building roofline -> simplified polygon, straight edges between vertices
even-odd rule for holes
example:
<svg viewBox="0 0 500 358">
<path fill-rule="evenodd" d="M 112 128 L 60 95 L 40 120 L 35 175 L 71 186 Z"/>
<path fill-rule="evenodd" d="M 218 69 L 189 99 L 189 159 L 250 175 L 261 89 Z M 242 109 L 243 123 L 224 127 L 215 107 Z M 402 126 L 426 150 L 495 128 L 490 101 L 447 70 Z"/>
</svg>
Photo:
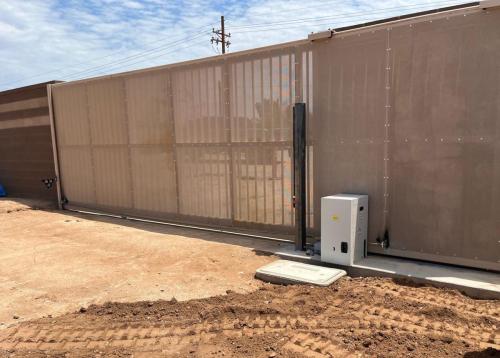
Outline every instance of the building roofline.
<svg viewBox="0 0 500 358">
<path fill-rule="evenodd" d="M 353 30 L 362 28 L 370 26 L 380 25 L 388 23 L 420 17 L 429 15 L 433 15 L 449 11 L 465 9 L 473 7 L 479 6 L 481 2 L 477 0 L 476 2 L 472 2 L 428 10 L 407 14 L 392 17 L 358 24 L 345 26 L 333 29 L 335 33 Z"/>
<path fill-rule="evenodd" d="M 22 92 L 28 90 L 36 89 L 41 87 L 45 87 L 49 84 L 51 84 L 60 83 L 64 81 L 52 80 L 50 81 L 44 82 L 30 85 L 21 87 L 14 88 L 2 91 L 0 91 L 0 96 L 14 94 L 18 92 Z"/>
</svg>

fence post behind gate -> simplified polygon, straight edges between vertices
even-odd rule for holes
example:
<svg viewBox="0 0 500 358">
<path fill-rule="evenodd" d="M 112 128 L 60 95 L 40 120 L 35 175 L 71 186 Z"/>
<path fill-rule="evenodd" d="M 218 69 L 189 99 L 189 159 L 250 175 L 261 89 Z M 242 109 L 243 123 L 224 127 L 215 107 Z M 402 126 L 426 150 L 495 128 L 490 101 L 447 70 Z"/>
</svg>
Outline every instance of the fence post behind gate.
<svg viewBox="0 0 500 358">
<path fill-rule="evenodd" d="M 63 203 L 62 196 L 63 198 L 60 172 L 59 161 L 58 145 L 57 141 L 56 132 L 53 103 L 52 88 L 52 84 L 47 84 L 47 94 L 49 111 L 49 115 L 51 131 L 51 135 L 53 155 L 55 168 L 56 182 L 57 194 L 58 206 L 59 210 L 63 210 Z"/>
<path fill-rule="evenodd" d="M 293 203 L 295 210 L 295 227 L 296 231 L 295 238 L 295 249 L 304 251 L 306 248 L 306 107 L 305 103 L 296 103 L 293 108 L 293 146 L 294 186 L 294 192 Z"/>
</svg>

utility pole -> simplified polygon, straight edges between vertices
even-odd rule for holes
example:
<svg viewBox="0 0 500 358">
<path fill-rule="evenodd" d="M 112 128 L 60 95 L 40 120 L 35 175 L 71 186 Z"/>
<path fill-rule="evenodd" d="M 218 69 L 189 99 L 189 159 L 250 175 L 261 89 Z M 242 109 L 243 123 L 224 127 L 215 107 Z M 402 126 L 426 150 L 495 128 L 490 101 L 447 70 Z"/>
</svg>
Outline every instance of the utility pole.
<svg viewBox="0 0 500 358">
<path fill-rule="evenodd" d="M 225 34 L 224 17 L 225 16 L 221 16 L 221 30 L 222 48 L 222 54 L 225 54 L 226 50 Z"/>
<path fill-rule="evenodd" d="M 220 30 L 215 30 L 213 27 L 212 32 L 215 36 L 216 37 L 212 36 L 211 41 L 212 45 L 214 42 L 218 45 L 220 42 L 222 46 L 222 54 L 226 54 L 226 47 L 228 48 L 230 44 L 230 42 L 225 39 L 231 37 L 230 33 L 226 34 L 225 30 L 224 17 L 225 16 L 221 16 L 221 26 Z"/>
</svg>

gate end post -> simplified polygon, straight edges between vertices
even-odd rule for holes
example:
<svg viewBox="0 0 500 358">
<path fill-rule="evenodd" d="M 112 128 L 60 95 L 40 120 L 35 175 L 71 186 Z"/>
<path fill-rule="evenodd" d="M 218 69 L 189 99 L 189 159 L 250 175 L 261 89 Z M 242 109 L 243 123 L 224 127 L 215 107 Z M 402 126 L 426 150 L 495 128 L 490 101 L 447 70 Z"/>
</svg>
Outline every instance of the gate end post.
<svg viewBox="0 0 500 358">
<path fill-rule="evenodd" d="M 53 154 L 55 170 L 58 206 L 59 210 L 63 210 L 62 195 L 62 190 L 60 176 L 59 160 L 57 143 L 55 123 L 54 116 L 53 106 L 52 91 L 52 84 L 48 83 L 47 86 L 47 94 L 49 113 L 50 124 Z"/>
<path fill-rule="evenodd" d="M 306 103 L 296 103 L 293 108 L 293 147 L 294 159 L 293 163 L 294 171 L 293 179 L 294 187 L 293 205 L 295 209 L 295 250 L 306 251 Z"/>
</svg>

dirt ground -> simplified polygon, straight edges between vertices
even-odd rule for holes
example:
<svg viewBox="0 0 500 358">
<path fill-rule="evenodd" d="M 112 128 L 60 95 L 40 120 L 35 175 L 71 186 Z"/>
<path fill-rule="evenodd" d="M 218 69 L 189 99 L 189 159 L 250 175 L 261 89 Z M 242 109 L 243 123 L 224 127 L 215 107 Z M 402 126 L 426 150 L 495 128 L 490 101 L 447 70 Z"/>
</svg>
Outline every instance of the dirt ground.
<svg viewBox="0 0 500 358">
<path fill-rule="evenodd" d="M 116 219 L 45 210 L 32 210 L 50 207 L 46 202 L 0 199 L 0 329 L 21 321 L 70 312 L 91 304 L 100 304 L 108 301 L 129 302 L 175 298 L 181 300 L 209 297 L 222 294 L 229 290 L 242 293 L 254 291 L 262 284 L 252 277 L 257 268 L 276 259 L 254 249 L 265 250 L 268 243 L 233 236 Z"/>
<path fill-rule="evenodd" d="M 95 356 L 138 357 L 319 357 L 327 356 L 340 357 L 374 356 L 385 357 L 491 357 L 500 355 L 500 351 L 493 349 L 499 345 L 500 303 L 492 301 L 477 301 L 467 298 L 456 292 L 426 287 L 414 287 L 379 278 L 342 279 L 329 288 L 305 286 L 279 286 L 267 284 L 252 293 L 240 294 L 228 291 L 225 295 L 204 299 L 179 302 L 175 300 L 131 303 L 109 303 L 102 305 L 93 305 L 80 311 L 55 318 L 46 318 L 24 323 L 0 332 L 0 347 L 5 355 L 37 357 L 52 356 L 91 357 Z"/>
<path fill-rule="evenodd" d="M 93 357 L 97 356 L 134 357 L 350 357 L 368 356 L 389 357 L 500 357 L 500 301 L 473 300 L 455 291 L 414 285 L 384 278 L 343 278 L 328 288 L 306 286 L 281 286 L 263 283 L 253 278 L 254 269 L 275 259 L 251 249 L 249 242 L 222 238 L 214 234 L 145 225 L 124 226 L 122 220 L 110 219 L 92 220 L 86 217 L 26 208 L 18 210 L 0 210 L 1 237 L 0 268 L 0 316 L 7 321 L 0 329 L 0 356 L 31 357 Z M 33 245 L 38 247 L 34 258 Z"/>
</svg>

